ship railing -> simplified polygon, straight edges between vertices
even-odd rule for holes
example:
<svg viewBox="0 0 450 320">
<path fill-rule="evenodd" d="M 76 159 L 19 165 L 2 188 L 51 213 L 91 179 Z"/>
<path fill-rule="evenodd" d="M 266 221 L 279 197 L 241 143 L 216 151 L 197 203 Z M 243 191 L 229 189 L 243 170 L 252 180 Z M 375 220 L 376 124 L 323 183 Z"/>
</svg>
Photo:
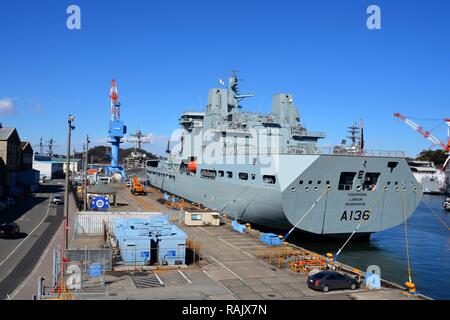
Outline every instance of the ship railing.
<svg viewBox="0 0 450 320">
<path fill-rule="evenodd" d="M 402 151 L 386 150 L 363 150 L 360 155 L 360 153 L 356 150 L 350 150 L 346 151 L 341 149 L 337 150 L 333 148 L 321 147 L 323 148 L 320 148 L 322 152 L 322 154 L 339 155 L 354 156 L 361 156 L 384 157 L 399 157 L 404 158 L 406 154 Z"/>
<path fill-rule="evenodd" d="M 315 131 L 311 131 L 301 130 L 296 128 L 292 128 L 292 133 L 296 135 L 304 137 L 319 138 L 325 138 L 326 136 L 325 132 Z"/>
<path fill-rule="evenodd" d="M 339 184 L 339 188 L 337 189 L 342 190 L 352 190 L 353 184 Z"/>
<path fill-rule="evenodd" d="M 406 154 L 402 151 L 378 150 L 364 150 L 361 154 L 357 151 L 354 150 L 352 151 L 341 150 L 337 151 L 332 148 L 321 148 L 316 152 L 311 148 L 285 148 L 281 149 L 273 148 L 259 148 L 242 146 L 238 146 L 237 148 L 232 147 L 224 149 L 221 155 L 248 155 L 246 154 L 255 155 L 290 155 L 294 154 L 313 155 L 325 154 L 334 155 L 357 156 L 384 157 L 397 157 L 404 158 Z"/>
</svg>

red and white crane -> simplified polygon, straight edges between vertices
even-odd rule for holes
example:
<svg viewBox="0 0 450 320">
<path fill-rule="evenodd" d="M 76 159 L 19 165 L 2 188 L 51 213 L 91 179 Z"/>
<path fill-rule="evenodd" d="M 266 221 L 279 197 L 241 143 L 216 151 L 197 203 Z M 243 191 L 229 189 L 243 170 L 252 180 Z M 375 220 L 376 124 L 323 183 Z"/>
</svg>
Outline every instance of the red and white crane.
<svg viewBox="0 0 450 320">
<path fill-rule="evenodd" d="M 423 127 L 420 126 L 411 120 L 404 116 L 399 113 L 394 113 L 394 117 L 398 118 L 404 122 L 418 132 L 424 137 L 432 142 L 436 145 L 439 145 L 446 153 L 450 154 L 450 118 L 443 119 L 445 120 L 443 121 L 447 124 L 448 128 L 448 139 L 447 144 L 443 142 L 434 136 L 428 131 L 424 130 Z M 450 159 L 450 157 L 448 157 L 442 169 L 442 171 L 444 171 Z"/>
</svg>

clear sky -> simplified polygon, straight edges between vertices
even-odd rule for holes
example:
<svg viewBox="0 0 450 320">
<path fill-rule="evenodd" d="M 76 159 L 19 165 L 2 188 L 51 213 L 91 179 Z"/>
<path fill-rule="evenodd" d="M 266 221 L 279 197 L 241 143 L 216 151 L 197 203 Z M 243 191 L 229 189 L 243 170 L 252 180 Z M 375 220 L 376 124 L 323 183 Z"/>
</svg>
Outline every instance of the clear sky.
<svg viewBox="0 0 450 320">
<path fill-rule="evenodd" d="M 109 114 L 109 84 L 116 77 L 122 106 L 122 117 L 130 131 L 140 130 L 156 135 L 155 144 L 146 146 L 148 150 L 162 151 L 166 136 L 178 127 L 178 115 L 185 110 L 204 110 L 209 87 L 219 86 L 218 79 L 227 77 L 229 69 L 239 69 L 243 82 L 240 91 L 256 93 L 256 97 L 245 101 L 245 110 L 270 112 L 271 96 L 278 92 L 292 92 L 301 115 L 301 121 L 311 131 L 326 131 L 327 137 L 321 144 L 329 146 L 337 143 L 346 136 L 346 127 L 363 118 L 367 149 L 402 150 L 413 156 L 432 145 L 404 124 L 396 121 L 392 115 L 396 111 L 420 119 L 443 119 L 450 116 L 450 2 L 446 0 L 382 1 L 347 0 L 343 1 L 255 0 L 200 1 L 136 0 L 125 1 L 1 0 L 0 5 L 0 119 L 4 126 L 18 128 L 20 136 L 37 144 L 41 135 L 46 140 L 54 136 L 60 153 L 65 149 L 67 116 L 70 112 L 76 116 L 75 147 L 80 150 L 83 137 L 89 133 L 97 145 L 107 137 Z M 367 7 L 375 3 L 381 7 L 381 30 L 370 30 L 366 27 Z M 72 3 L 81 7 L 81 30 L 66 29 L 67 8 Z M 440 139 L 446 139 L 446 127 L 442 126 L 433 131 Z M 416 120 L 428 128 L 436 127 L 440 121 Z"/>
</svg>

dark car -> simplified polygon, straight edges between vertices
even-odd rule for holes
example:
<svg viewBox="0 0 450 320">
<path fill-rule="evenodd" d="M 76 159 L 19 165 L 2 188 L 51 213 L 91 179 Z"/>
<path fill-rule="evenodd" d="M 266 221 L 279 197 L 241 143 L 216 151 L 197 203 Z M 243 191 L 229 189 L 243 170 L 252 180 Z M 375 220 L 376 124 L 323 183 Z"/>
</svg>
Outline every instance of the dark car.
<svg viewBox="0 0 450 320">
<path fill-rule="evenodd" d="M 0 226 L 0 236 L 5 237 L 14 237 L 19 235 L 20 233 L 20 227 L 18 224 L 14 223 L 8 223 Z"/>
<path fill-rule="evenodd" d="M 359 287 L 360 284 L 357 279 L 345 274 L 339 272 L 333 271 L 321 271 L 317 273 L 308 277 L 307 281 L 308 287 L 309 287 L 315 290 L 319 290 L 325 292 L 336 289 L 349 289 L 354 290 Z"/>
</svg>

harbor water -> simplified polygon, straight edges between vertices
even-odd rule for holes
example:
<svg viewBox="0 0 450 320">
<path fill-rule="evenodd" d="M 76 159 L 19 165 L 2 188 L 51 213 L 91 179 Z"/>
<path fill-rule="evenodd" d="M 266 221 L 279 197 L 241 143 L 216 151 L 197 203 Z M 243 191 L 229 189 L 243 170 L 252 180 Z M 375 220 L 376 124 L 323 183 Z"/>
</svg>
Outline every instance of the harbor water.
<svg viewBox="0 0 450 320">
<path fill-rule="evenodd" d="M 445 198 L 444 196 L 424 195 L 420 204 L 412 216 L 407 222 L 407 227 L 412 278 L 419 292 L 434 299 L 443 299 L 450 300 L 450 229 L 450 214 L 443 209 L 442 204 Z M 405 228 L 403 224 L 390 229 L 373 234 L 369 241 L 350 241 L 339 256 L 337 260 L 365 271 L 369 265 L 380 265 L 382 278 L 398 283 L 403 285 L 408 279 L 408 267 L 405 240 Z M 336 253 L 346 240 L 318 241 L 303 241 L 297 238 L 295 242 L 299 245 L 316 252 L 324 254 L 328 252 Z"/>
</svg>

